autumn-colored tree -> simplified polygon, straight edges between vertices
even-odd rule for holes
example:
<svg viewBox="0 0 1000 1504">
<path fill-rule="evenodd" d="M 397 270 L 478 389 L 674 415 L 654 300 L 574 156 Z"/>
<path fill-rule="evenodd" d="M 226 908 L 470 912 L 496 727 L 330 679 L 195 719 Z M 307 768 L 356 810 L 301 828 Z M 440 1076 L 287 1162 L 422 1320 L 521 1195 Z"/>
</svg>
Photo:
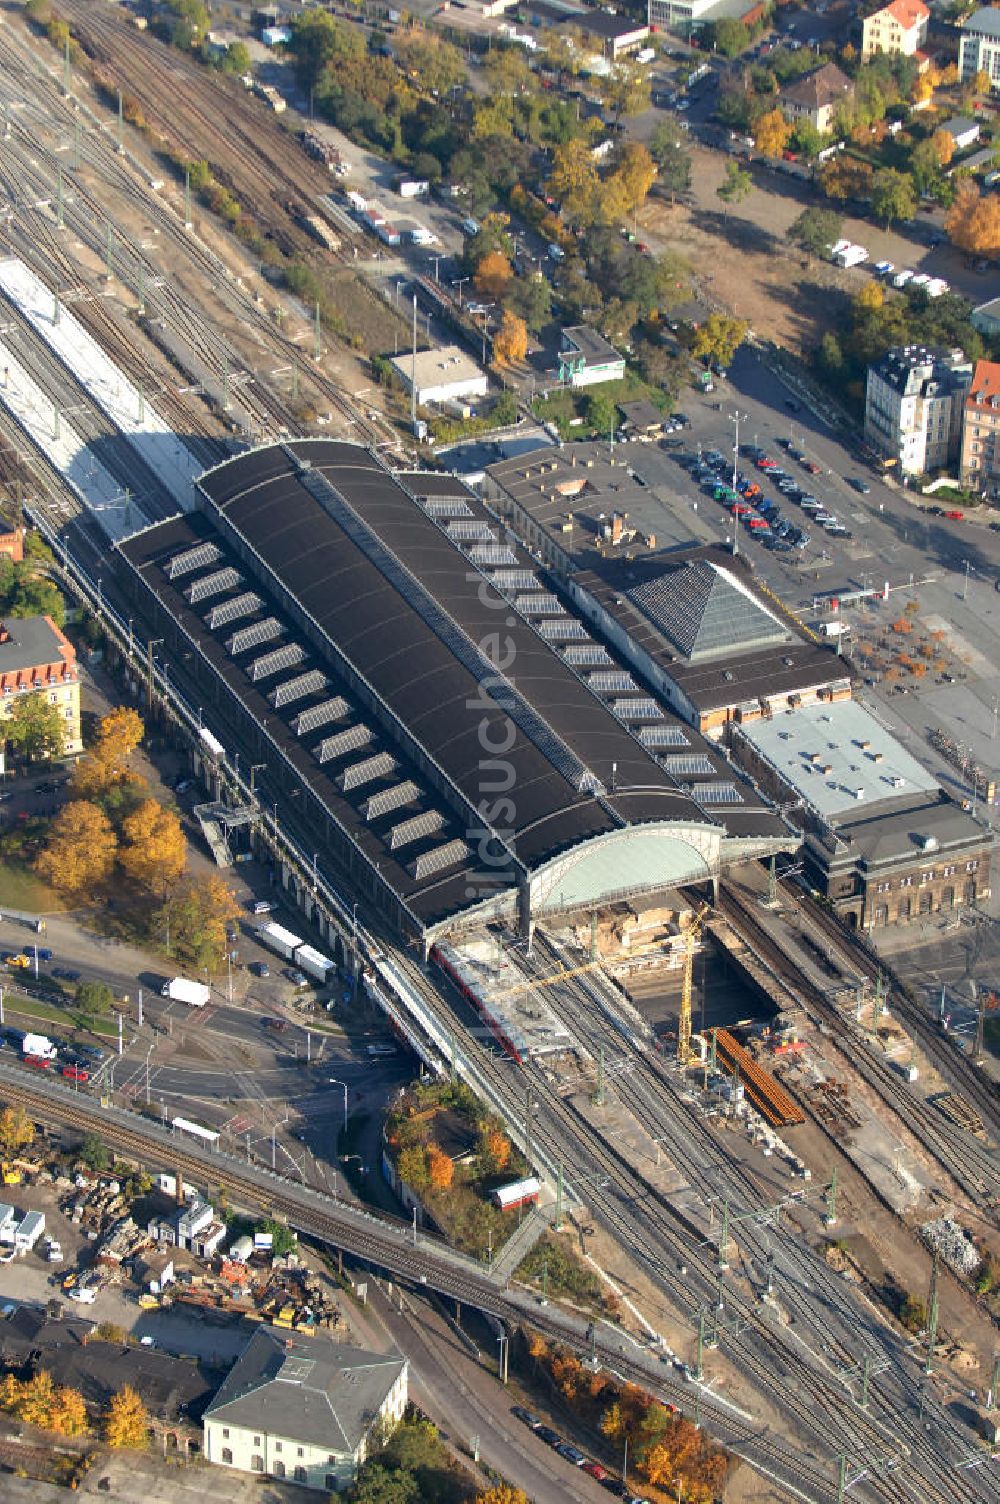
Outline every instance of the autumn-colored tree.
<svg viewBox="0 0 1000 1504">
<path fill-rule="evenodd" d="M 77 1390 L 68 1386 L 59 1386 L 54 1394 L 47 1428 L 66 1436 L 76 1436 L 84 1434 L 88 1428 L 88 1417 L 83 1395 Z"/>
<path fill-rule="evenodd" d="M 855 198 L 864 199 L 870 196 L 874 172 L 869 163 L 858 161 L 845 153 L 841 153 L 827 160 L 822 166 L 818 174 L 820 185 L 826 197 L 839 201 Z"/>
<path fill-rule="evenodd" d="M 196 970 L 214 971 L 222 965 L 228 947 L 227 928 L 239 917 L 240 909 L 234 893 L 217 873 L 212 873 L 200 882 L 187 881 L 173 891 L 160 913 L 160 917 L 169 951 Z"/>
<path fill-rule="evenodd" d="M 976 95 L 983 97 L 990 95 L 992 85 L 990 74 L 985 70 L 981 69 L 976 72 L 973 81 L 973 90 Z"/>
<path fill-rule="evenodd" d="M 756 122 L 753 128 L 756 150 L 768 158 L 779 158 L 786 148 L 791 137 L 793 128 L 786 119 L 781 110 L 777 108 L 761 116 Z"/>
<path fill-rule="evenodd" d="M 553 153 L 552 169 L 548 181 L 549 193 L 560 203 L 565 218 L 574 222 L 586 220 L 592 217 L 600 185 L 598 173 L 590 148 L 584 140 L 576 138 L 556 147 Z"/>
<path fill-rule="evenodd" d="M 486 1144 L 490 1158 L 497 1171 L 503 1171 L 509 1162 L 511 1153 L 511 1142 L 505 1134 L 498 1130 L 492 1130 L 487 1135 Z"/>
<path fill-rule="evenodd" d="M 945 218 L 945 229 L 953 245 L 971 255 L 993 258 L 1000 255 L 1000 198 L 993 192 L 982 198 L 978 188 L 970 179 L 960 179 L 953 203 Z"/>
<path fill-rule="evenodd" d="M 936 76 L 930 68 L 916 79 L 913 89 L 914 103 L 929 104 L 932 99 L 936 85 Z"/>
<path fill-rule="evenodd" d="M 41 1369 L 23 1385 L 17 1407 L 17 1416 L 24 1422 L 42 1427 L 49 1427 L 56 1391 L 51 1374 L 47 1370 Z"/>
<path fill-rule="evenodd" d="M 75 799 L 65 805 L 52 822 L 46 846 L 36 859 L 35 867 L 40 876 L 58 891 L 71 895 L 86 896 L 107 879 L 113 867 L 118 842 L 108 819 L 98 806 L 85 800 Z"/>
<path fill-rule="evenodd" d="M 140 1448 L 146 1446 L 150 1426 L 149 1417 L 140 1397 L 132 1386 L 126 1385 L 112 1397 L 108 1414 L 105 1420 L 105 1441 L 111 1448 Z"/>
<path fill-rule="evenodd" d="M 24 1386 L 13 1373 L 7 1372 L 0 1381 L 0 1409 L 10 1413 L 16 1412 Z"/>
<path fill-rule="evenodd" d="M 648 149 L 640 143 L 629 143 L 622 149 L 616 165 L 604 181 L 601 196 L 601 217 L 607 222 L 612 222 L 628 214 L 634 214 L 644 203 L 657 175 L 656 165 Z"/>
<path fill-rule="evenodd" d="M 882 283 L 873 280 L 865 283 L 852 301 L 855 313 L 863 314 L 876 312 L 884 306 L 885 300 L 885 291 Z"/>
<path fill-rule="evenodd" d="M 491 251 L 484 256 L 477 266 L 474 276 L 474 285 L 481 294 L 494 298 L 501 298 L 507 290 L 512 274 L 510 263 L 500 251 Z"/>
<path fill-rule="evenodd" d="M 948 166 L 954 154 L 955 146 L 954 137 L 947 131 L 940 129 L 935 131 L 931 139 L 931 143 L 934 148 L 939 162 L 942 167 Z"/>
<path fill-rule="evenodd" d="M 33 1143 L 35 1132 L 34 1124 L 22 1106 L 7 1106 L 0 1111 L 0 1152 L 6 1157 L 14 1156 Z"/>
<path fill-rule="evenodd" d="M 163 897 L 183 874 L 187 856 L 186 842 L 179 818 L 172 810 L 166 808 L 152 797 L 143 801 L 123 822 L 123 843 L 119 852 L 119 862 L 126 873 L 142 886 Z"/>
<path fill-rule="evenodd" d="M 131 767 L 133 755 L 143 739 L 144 729 L 142 719 L 135 710 L 128 707 L 118 707 L 105 715 L 100 721 L 96 740 L 90 751 L 79 763 L 73 777 L 72 788 L 77 797 L 91 797 L 102 794 L 112 787 L 135 777 Z"/>
<path fill-rule="evenodd" d="M 451 1186 L 454 1179 L 454 1164 L 450 1157 L 437 1145 L 432 1143 L 427 1150 L 427 1170 L 431 1188 L 438 1191 L 447 1191 Z"/>
<path fill-rule="evenodd" d="M 474 1504 L 530 1504 L 528 1497 L 521 1489 L 506 1483 L 499 1483 L 479 1493 L 474 1500 Z"/>
<path fill-rule="evenodd" d="M 692 349 L 695 356 L 712 362 L 724 368 L 730 364 L 737 350 L 750 331 L 749 321 L 733 318 L 727 315 L 711 313 L 696 332 Z"/>
<path fill-rule="evenodd" d="M 427 1151 L 421 1146 L 415 1145 L 402 1149 L 397 1160 L 397 1170 L 402 1180 L 416 1192 L 426 1190 L 430 1184 L 430 1176 Z"/>
<path fill-rule="evenodd" d="M 528 343 L 526 322 L 506 308 L 503 315 L 500 327 L 493 339 L 493 352 L 495 364 L 499 366 L 509 366 L 517 364 L 526 358 Z"/>
</svg>

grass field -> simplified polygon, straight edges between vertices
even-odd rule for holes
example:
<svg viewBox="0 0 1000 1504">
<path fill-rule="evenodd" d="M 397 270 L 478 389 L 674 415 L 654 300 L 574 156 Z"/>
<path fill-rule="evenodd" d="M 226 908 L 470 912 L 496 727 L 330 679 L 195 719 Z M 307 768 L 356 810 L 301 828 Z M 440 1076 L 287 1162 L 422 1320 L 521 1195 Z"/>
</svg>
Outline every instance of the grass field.
<svg viewBox="0 0 1000 1504">
<path fill-rule="evenodd" d="M 44 914 L 63 910 L 65 906 L 60 897 L 37 878 L 30 868 L 19 862 L 0 862 L 0 910 L 7 908 L 33 914 Z"/>
</svg>

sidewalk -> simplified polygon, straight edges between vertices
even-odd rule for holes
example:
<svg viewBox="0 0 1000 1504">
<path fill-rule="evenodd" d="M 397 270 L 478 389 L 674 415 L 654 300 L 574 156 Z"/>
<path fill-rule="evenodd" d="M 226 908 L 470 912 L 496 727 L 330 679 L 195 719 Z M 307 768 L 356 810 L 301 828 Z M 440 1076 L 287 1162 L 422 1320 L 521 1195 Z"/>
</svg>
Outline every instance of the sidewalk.
<svg viewBox="0 0 1000 1504">
<path fill-rule="evenodd" d="M 494 1258 L 489 1275 L 498 1285 L 504 1285 L 524 1259 L 548 1229 L 549 1223 L 541 1210 L 533 1208 Z"/>
</svg>

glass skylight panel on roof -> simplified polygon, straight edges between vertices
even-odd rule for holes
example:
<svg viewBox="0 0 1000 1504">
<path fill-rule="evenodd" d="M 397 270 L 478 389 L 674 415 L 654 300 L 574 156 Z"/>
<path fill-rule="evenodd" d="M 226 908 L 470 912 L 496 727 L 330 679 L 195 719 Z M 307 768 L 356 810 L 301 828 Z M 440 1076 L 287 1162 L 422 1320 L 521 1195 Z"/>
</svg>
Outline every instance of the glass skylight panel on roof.
<svg viewBox="0 0 1000 1504">
<path fill-rule="evenodd" d="M 358 724 L 321 741 L 314 754 L 320 764 L 340 758 L 371 742 L 374 736 L 373 731 L 367 725 Z"/>
<path fill-rule="evenodd" d="M 446 526 L 447 535 L 454 541 L 481 542 L 497 542 L 497 531 L 486 522 L 478 519 L 451 521 Z"/>
<path fill-rule="evenodd" d="M 370 822 L 407 805 L 417 800 L 420 791 L 417 784 L 411 780 L 406 780 L 370 796 L 364 807 L 365 820 Z"/>
<path fill-rule="evenodd" d="M 439 832 L 447 823 L 446 817 L 438 810 L 432 809 L 421 813 L 392 827 L 388 834 L 388 842 L 390 850 L 394 851 Z"/>
<path fill-rule="evenodd" d="M 252 661 L 249 668 L 249 676 L 252 682 L 257 682 L 264 678 L 293 667 L 305 659 L 306 653 L 302 646 L 294 642 L 285 645 Z"/>
<path fill-rule="evenodd" d="M 262 598 L 253 591 L 243 593 L 213 607 L 207 619 L 207 624 L 210 631 L 229 624 L 243 617 L 255 614 L 263 607 Z"/>
<path fill-rule="evenodd" d="M 684 746 L 690 746 L 690 737 L 677 725 L 646 726 L 641 728 L 638 733 L 639 739 L 645 747 Z"/>
<path fill-rule="evenodd" d="M 717 780 L 687 786 L 687 792 L 703 805 L 727 805 L 743 803 L 743 796 L 732 781 Z"/>
<path fill-rule="evenodd" d="M 449 842 L 419 855 L 409 867 L 412 876 L 418 881 L 465 861 L 469 855 L 469 848 L 464 840 L 457 838 Z"/>
<path fill-rule="evenodd" d="M 588 667 L 610 665 L 614 662 L 610 655 L 602 645 L 595 643 L 590 642 L 580 645 L 569 645 L 564 648 L 562 655 L 567 664 L 576 667 Z"/>
<path fill-rule="evenodd" d="M 339 696 L 326 701 L 319 705 L 307 708 L 298 714 L 292 722 L 292 728 L 296 735 L 300 737 L 335 721 L 344 719 L 350 713 L 350 706 L 347 700 Z"/>
<path fill-rule="evenodd" d="M 284 631 L 282 623 L 273 616 L 236 631 L 228 640 L 226 646 L 230 655 L 234 656 L 280 637 Z"/>
<path fill-rule="evenodd" d="M 432 518 L 439 519 L 472 517 L 472 510 L 466 501 L 457 497 L 426 497 L 423 503 L 426 511 Z"/>
<path fill-rule="evenodd" d="M 589 635 L 581 622 L 573 617 L 567 616 L 563 619 L 557 620 L 544 620 L 539 623 L 538 630 L 543 639 L 551 642 L 556 641 L 589 641 Z"/>
<path fill-rule="evenodd" d="M 276 709 L 292 703 L 309 695 L 317 694 L 327 687 L 328 681 L 325 674 L 315 669 L 283 682 L 270 693 L 269 698 Z"/>
<path fill-rule="evenodd" d="M 174 556 L 166 567 L 168 578 L 172 581 L 197 570 L 210 567 L 222 557 L 222 550 L 214 542 L 205 542 Z"/>
<path fill-rule="evenodd" d="M 194 580 L 187 588 L 185 594 L 189 602 L 193 605 L 213 595 L 236 589 L 244 582 L 240 572 L 231 566 Z"/>
<path fill-rule="evenodd" d="M 391 752 L 383 751 L 356 763 L 348 765 L 339 776 L 337 781 L 345 792 L 362 787 L 366 784 L 394 775 L 398 768 L 398 762 Z"/>
<path fill-rule="evenodd" d="M 631 675 L 623 670 L 613 670 L 604 672 L 596 672 L 589 675 L 587 681 L 589 688 L 596 693 L 625 693 L 639 689 Z"/>
<path fill-rule="evenodd" d="M 556 596 L 547 592 L 534 592 L 519 595 L 515 598 L 514 605 L 516 610 L 527 616 L 540 615 L 552 616 L 563 614 L 564 608 Z"/>
<path fill-rule="evenodd" d="M 670 773 L 676 776 L 690 776 L 706 775 L 710 776 L 716 774 L 717 770 L 709 757 L 703 754 L 681 754 L 664 756 L 661 760 L 663 767 Z"/>
<path fill-rule="evenodd" d="M 499 569 L 490 573 L 490 582 L 499 592 L 530 589 L 537 582 L 533 573 L 530 569 Z"/>
<path fill-rule="evenodd" d="M 517 561 L 516 552 L 506 544 L 494 543 L 496 544 L 475 544 L 468 551 L 468 555 L 471 561 L 479 565 L 514 565 Z"/>
<path fill-rule="evenodd" d="M 628 721 L 662 719 L 664 714 L 663 710 L 657 702 L 651 698 L 621 699 L 615 700 L 611 707 L 614 714 L 621 719 Z"/>
</svg>

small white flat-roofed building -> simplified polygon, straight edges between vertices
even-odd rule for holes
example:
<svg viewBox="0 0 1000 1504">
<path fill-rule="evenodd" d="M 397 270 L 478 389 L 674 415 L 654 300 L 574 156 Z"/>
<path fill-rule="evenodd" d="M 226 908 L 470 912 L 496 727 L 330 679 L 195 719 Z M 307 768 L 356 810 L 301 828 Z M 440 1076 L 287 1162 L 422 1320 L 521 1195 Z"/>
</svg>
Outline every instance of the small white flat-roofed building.
<svg viewBox="0 0 1000 1504">
<path fill-rule="evenodd" d="M 0 1204 L 0 1244 L 13 1245 L 15 1229 L 20 1222 L 13 1206 L 9 1204 Z"/>
<path fill-rule="evenodd" d="M 44 1213 L 32 1210 L 27 1213 L 15 1230 L 14 1237 L 14 1244 L 15 1250 L 22 1253 L 27 1252 L 34 1248 L 44 1232 L 45 1226 L 45 1218 Z"/>
<path fill-rule="evenodd" d="M 471 397 L 485 397 L 488 391 L 488 376 L 479 364 L 455 344 L 409 354 L 399 355 L 392 360 L 392 367 L 409 392 L 416 386 L 416 399 L 418 407 Z"/>
</svg>

